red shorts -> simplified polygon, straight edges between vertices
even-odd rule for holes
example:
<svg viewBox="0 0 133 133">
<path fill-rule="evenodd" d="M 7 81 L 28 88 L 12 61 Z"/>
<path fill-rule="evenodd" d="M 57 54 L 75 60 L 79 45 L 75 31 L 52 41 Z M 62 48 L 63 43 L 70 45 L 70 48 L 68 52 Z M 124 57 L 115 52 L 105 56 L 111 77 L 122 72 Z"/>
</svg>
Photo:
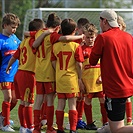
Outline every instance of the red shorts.
<svg viewBox="0 0 133 133">
<path fill-rule="evenodd" d="M 105 97 L 105 93 L 104 95 L 103 91 L 100 92 L 90 93 L 85 96 L 90 99 L 95 98 L 104 98 Z"/>
<path fill-rule="evenodd" d="M 18 70 L 14 78 L 14 85 L 17 99 L 22 99 L 20 100 L 28 102 L 30 103 L 34 103 L 34 96 L 35 84 L 35 80 L 34 73 L 32 72 Z"/>
<path fill-rule="evenodd" d="M 55 92 L 56 88 L 55 82 L 36 82 L 36 93 L 39 94 L 49 94 Z"/>
<path fill-rule="evenodd" d="M 57 93 L 58 99 L 66 99 L 70 98 L 79 97 L 80 94 L 78 93 Z"/>
<path fill-rule="evenodd" d="M 14 83 L 12 82 L 3 82 L 1 83 L 0 84 L 0 89 L 3 90 L 7 89 L 8 91 L 8 89 L 15 90 L 14 85 Z"/>
</svg>

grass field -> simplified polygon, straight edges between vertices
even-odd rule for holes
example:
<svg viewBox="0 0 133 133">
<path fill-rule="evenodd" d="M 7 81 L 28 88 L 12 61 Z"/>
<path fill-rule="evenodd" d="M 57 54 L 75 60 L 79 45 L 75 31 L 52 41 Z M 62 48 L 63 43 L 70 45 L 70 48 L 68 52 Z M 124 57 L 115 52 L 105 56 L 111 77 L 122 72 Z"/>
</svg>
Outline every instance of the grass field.
<svg viewBox="0 0 133 133">
<path fill-rule="evenodd" d="M 101 119 L 101 115 L 99 106 L 99 102 L 97 98 L 93 99 L 92 105 L 93 113 L 93 120 L 97 121 L 95 123 L 97 127 L 101 127 L 102 126 Z M 17 133 L 19 132 L 19 128 L 20 126 L 18 118 L 18 114 L 17 110 L 18 108 L 18 104 L 11 112 L 10 119 L 14 121 L 14 128 L 16 132 Z M 78 130 L 78 133 L 96 133 L 96 131 L 90 130 Z M 3 96 L 1 92 L 0 90 L 0 107 L 3 100 Z M 65 117 L 64 122 L 65 123 L 69 122 L 68 121 L 68 117 Z M 56 110 L 57 100 L 58 99 L 55 99 L 55 104 L 54 102 L 55 108 Z M 67 106 L 66 105 L 65 111 L 67 114 L 68 110 Z M 83 114 L 83 119 L 85 122 L 85 117 Z M 67 132 L 65 133 L 69 133 L 69 130 L 64 130 Z M 45 133 L 45 130 L 42 130 L 43 133 Z M 1 133 L 2 133 L 1 129 L 0 132 Z M 133 102 L 133 97 L 132 100 Z M 1 107 L 0 110 L 1 112 Z"/>
</svg>

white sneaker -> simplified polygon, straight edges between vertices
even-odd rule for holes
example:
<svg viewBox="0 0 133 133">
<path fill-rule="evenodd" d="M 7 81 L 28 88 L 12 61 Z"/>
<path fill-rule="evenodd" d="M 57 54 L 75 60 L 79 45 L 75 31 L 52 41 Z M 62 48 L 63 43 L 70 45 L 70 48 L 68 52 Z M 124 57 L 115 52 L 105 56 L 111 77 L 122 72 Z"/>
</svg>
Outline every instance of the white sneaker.
<svg viewBox="0 0 133 133">
<path fill-rule="evenodd" d="M 22 125 L 19 130 L 19 133 L 26 133 L 27 128 L 24 128 Z"/>
<path fill-rule="evenodd" d="M 3 127 L 2 126 L 2 131 L 9 132 L 14 132 L 16 131 L 9 126 L 11 125 L 7 125 Z"/>
<path fill-rule="evenodd" d="M 65 129 L 70 130 L 70 124 L 68 122 L 65 127 Z"/>
<path fill-rule="evenodd" d="M 0 128 L 1 130 L 4 125 L 4 118 L 0 112 Z"/>
<path fill-rule="evenodd" d="M 100 128 L 97 129 L 97 133 L 111 133 L 110 128 L 108 123 L 105 124 L 105 125 Z"/>
<path fill-rule="evenodd" d="M 46 125 L 47 124 L 47 120 L 42 120 L 41 123 L 42 125 Z"/>
</svg>

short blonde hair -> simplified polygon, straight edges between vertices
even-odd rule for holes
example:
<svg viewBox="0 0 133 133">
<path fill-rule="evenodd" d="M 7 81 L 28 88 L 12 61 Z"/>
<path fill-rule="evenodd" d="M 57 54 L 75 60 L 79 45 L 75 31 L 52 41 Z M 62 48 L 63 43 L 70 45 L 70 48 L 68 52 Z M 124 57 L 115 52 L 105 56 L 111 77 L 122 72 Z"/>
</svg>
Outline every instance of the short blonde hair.
<svg viewBox="0 0 133 133">
<path fill-rule="evenodd" d="M 117 17 L 117 21 L 119 25 L 120 23 L 122 26 L 122 30 L 125 31 L 126 29 L 126 25 L 123 19 L 119 14 Z"/>
</svg>

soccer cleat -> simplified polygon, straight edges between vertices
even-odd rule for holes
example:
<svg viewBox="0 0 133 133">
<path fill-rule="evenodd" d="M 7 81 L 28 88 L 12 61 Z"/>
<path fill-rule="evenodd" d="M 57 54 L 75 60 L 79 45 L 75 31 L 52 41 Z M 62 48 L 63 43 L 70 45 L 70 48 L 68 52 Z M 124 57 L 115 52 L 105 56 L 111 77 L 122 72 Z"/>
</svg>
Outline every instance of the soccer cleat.
<svg viewBox="0 0 133 133">
<path fill-rule="evenodd" d="M 79 133 L 76 131 L 70 130 L 70 133 Z"/>
<path fill-rule="evenodd" d="M 19 133 L 26 133 L 26 127 L 25 129 L 22 125 L 19 130 Z"/>
<path fill-rule="evenodd" d="M 95 124 L 94 125 L 95 120 L 93 123 L 89 124 L 86 125 L 86 130 L 97 130 L 97 128 Z"/>
<path fill-rule="evenodd" d="M 46 133 L 58 133 L 54 130 L 50 131 L 51 130 L 46 130 Z"/>
<path fill-rule="evenodd" d="M 14 132 L 16 131 L 9 126 L 11 125 L 7 125 L 3 127 L 2 126 L 2 131 L 9 132 Z"/>
<path fill-rule="evenodd" d="M 53 123 L 53 129 L 55 130 L 59 129 L 58 128 L 56 123 Z"/>
<path fill-rule="evenodd" d="M 57 130 L 57 133 L 67 133 L 65 131 Z"/>
<path fill-rule="evenodd" d="M 111 133 L 110 128 L 108 123 L 108 121 L 105 125 L 100 128 L 97 129 L 97 133 Z"/>
<path fill-rule="evenodd" d="M 70 124 L 68 122 L 65 127 L 65 129 L 70 130 Z"/>
<path fill-rule="evenodd" d="M 127 125 L 132 125 L 132 122 L 127 122 Z"/>
<path fill-rule="evenodd" d="M 47 119 L 46 121 L 45 119 L 41 121 L 42 126 L 43 125 L 46 125 L 47 123 Z"/>
<path fill-rule="evenodd" d="M 4 124 L 4 116 L 3 118 L 2 113 L 0 113 L 0 128 L 1 130 Z"/>
<path fill-rule="evenodd" d="M 47 125 L 45 125 L 41 126 L 42 131 L 43 130 L 46 130 L 47 129 Z"/>
<path fill-rule="evenodd" d="M 77 123 L 77 127 L 75 128 L 79 129 L 83 129 L 86 128 L 86 124 L 83 120 L 79 120 Z"/>
</svg>

